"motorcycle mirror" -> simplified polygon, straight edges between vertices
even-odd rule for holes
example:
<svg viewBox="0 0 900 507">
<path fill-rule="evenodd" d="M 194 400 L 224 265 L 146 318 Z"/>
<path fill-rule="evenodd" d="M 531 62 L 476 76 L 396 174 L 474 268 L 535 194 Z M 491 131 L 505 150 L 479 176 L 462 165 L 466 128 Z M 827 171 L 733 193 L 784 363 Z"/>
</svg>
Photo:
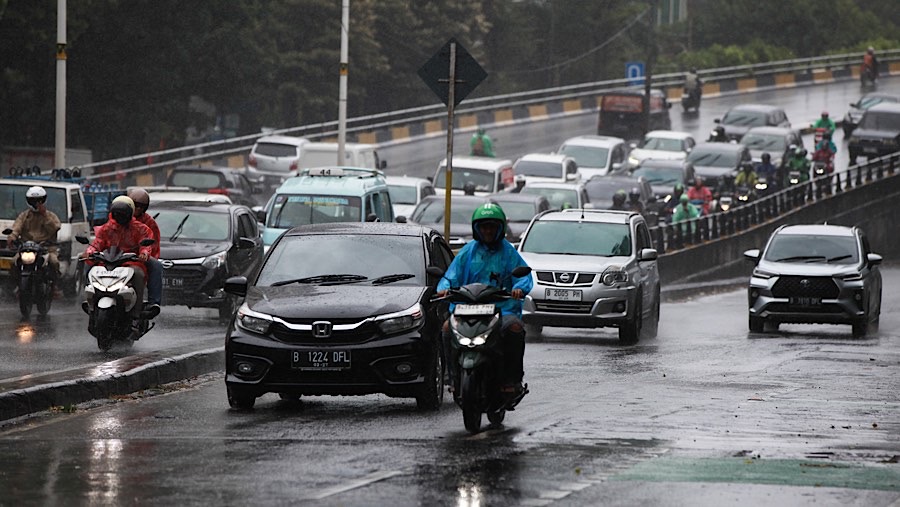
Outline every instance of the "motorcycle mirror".
<svg viewBox="0 0 900 507">
<path fill-rule="evenodd" d="M 519 278 L 530 274 L 533 269 L 527 266 L 519 266 L 514 268 L 512 272 L 512 276 Z"/>
<path fill-rule="evenodd" d="M 247 278 L 243 276 L 234 276 L 236 277 L 231 277 L 226 280 L 224 286 L 224 292 L 241 297 L 245 297 L 247 292 L 248 284 Z"/>
<path fill-rule="evenodd" d="M 439 278 L 443 277 L 444 273 L 444 270 L 436 266 L 429 266 L 429 267 L 425 269 L 427 274 L 434 277 Z"/>
<path fill-rule="evenodd" d="M 138 243 L 142 246 L 149 246 L 155 243 L 155 240 L 151 238 L 146 238 L 142 240 Z"/>
<path fill-rule="evenodd" d="M 12 233 L 13 232 L 11 228 L 7 228 L 2 231 L 2 232 L 4 235 L 8 235 Z"/>
<path fill-rule="evenodd" d="M 87 237 L 81 236 L 75 236 L 76 241 L 81 244 L 87 245 L 91 243 L 90 242 Z"/>
</svg>

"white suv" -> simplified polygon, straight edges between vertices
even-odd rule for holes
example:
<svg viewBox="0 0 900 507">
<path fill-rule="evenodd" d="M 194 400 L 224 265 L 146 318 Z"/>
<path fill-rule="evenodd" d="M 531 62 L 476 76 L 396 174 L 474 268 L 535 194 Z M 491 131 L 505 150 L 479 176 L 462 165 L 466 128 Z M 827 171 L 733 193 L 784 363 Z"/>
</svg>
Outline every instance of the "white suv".
<svg viewBox="0 0 900 507">
<path fill-rule="evenodd" d="M 589 179 L 594 176 L 602 176 L 611 172 L 615 172 L 623 168 L 626 162 L 629 151 L 629 147 L 624 139 L 615 137 L 594 135 L 584 135 L 568 139 L 558 148 L 557 153 L 566 155 L 575 159 L 583 179 Z"/>
<path fill-rule="evenodd" d="M 569 209 L 542 213 L 534 218 L 519 244 L 518 251 L 533 271 L 534 287 L 524 300 L 523 319 L 528 334 L 540 334 L 544 326 L 575 328 L 617 327 L 619 340 L 627 344 L 636 343 L 642 332 L 650 338 L 657 334 L 660 304 L 660 282 L 657 264 L 657 251 L 653 248 L 648 226 L 642 216 L 635 212 Z"/>
</svg>

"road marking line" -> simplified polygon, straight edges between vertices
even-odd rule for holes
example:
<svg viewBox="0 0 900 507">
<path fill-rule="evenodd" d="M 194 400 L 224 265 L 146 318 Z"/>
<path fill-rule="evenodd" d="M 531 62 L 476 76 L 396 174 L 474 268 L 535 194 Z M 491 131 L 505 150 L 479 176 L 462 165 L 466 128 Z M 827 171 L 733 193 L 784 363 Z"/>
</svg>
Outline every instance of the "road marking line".
<svg viewBox="0 0 900 507">
<path fill-rule="evenodd" d="M 403 474 L 401 471 L 382 471 L 380 472 L 375 472 L 357 480 L 350 481 L 349 483 L 328 488 L 317 495 L 307 498 L 319 500 L 355 489 L 366 486 L 370 484 Z"/>
</svg>

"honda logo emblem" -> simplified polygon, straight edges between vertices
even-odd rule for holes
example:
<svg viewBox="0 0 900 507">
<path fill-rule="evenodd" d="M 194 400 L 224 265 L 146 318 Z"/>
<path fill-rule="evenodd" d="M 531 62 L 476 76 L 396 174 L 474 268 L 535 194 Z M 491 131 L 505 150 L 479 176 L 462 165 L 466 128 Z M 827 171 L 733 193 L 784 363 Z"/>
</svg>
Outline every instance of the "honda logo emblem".
<svg viewBox="0 0 900 507">
<path fill-rule="evenodd" d="M 316 338 L 327 338 L 331 336 L 333 327 L 331 323 L 327 321 L 315 321 L 312 326 L 313 336 Z"/>
</svg>

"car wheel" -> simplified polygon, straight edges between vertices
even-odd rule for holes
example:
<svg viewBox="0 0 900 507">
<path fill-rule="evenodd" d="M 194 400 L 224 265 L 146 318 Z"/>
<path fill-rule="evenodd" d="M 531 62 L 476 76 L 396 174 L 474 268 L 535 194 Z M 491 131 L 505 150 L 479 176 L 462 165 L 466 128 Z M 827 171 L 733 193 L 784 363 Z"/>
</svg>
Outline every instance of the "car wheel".
<svg viewBox="0 0 900 507">
<path fill-rule="evenodd" d="M 429 411 L 438 410 L 441 406 L 443 402 L 444 388 L 444 369 L 439 345 L 435 343 L 425 371 L 425 382 L 416 398 L 417 410 Z"/>
<path fill-rule="evenodd" d="M 634 344 L 638 342 L 642 327 L 643 320 L 642 311 L 642 297 L 639 293 L 636 298 L 636 307 L 634 313 L 633 318 L 625 324 L 619 327 L 619 341 L 624 344 Z"/>
<path fill-rule="evenodd" d="M 496 412 L 488 412 L 487 417 L 490 423 L 493 427 L 497 427 L 501 425 L 505 417 L 506 410 L 501 410 Z"/>
<path fill-rule="evenodd" d="M 234 386 L 227 386 L 227 395 L 229 404 L 234 410 L 247 411 L 252 410 L 255 404 L 256 396 L 253 392 L 245 388 Z"/>
<path fill-rule="evenodd" d="M 524 326 L 526 338 L 530 336 L 535 338 L 540 336 L 543 330 L 543 326 L 541 325 L 525 324 Z"/>
<path fill-rule="evenodd" d="M 660 294 L 658 289 L 657 291 L 655 300 L 654 309 L 649 321 L 646 326 L 644 332 L 647 337 L 651 338 L 655 338 L 658 334 L 658 329 L 660 313 Z"/>
<path fill-rule="evenodd" d="M 866 320 L 858 322 L 854 322 L 852 325 L 852 336 L 855 338 L 861 338 L 866 336 L 869 328 L 869 322 Z"/>
<path fill-rule="evenodd" d="M 756 333 L 760 333 L 764 331 L 765 327 L 765 319 L 761 317 L 749 316 L 749 331 Z"/>
</svg>

